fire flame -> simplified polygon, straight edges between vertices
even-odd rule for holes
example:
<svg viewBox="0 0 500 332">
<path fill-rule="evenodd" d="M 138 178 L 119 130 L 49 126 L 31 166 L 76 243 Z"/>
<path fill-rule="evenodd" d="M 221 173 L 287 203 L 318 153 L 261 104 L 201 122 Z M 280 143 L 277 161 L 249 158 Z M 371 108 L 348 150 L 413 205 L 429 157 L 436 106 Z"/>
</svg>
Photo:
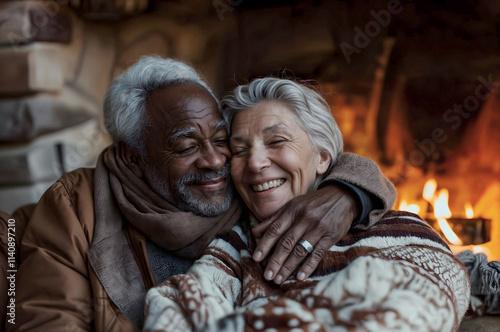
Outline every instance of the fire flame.
<svg viewBox="0 0 500 332">
<path fill-rule="evenodd" d="M 449 225 L 445 218 L 438 218 L 438 223 L 441 229 L 448 240 L 451 243 L 455 245 L 463 245 L 463 243 L 460 239 L 453 231 Z"/>
<path fill-rule="evenodd" d="M 421 192 L 421 197 L 415 200 L 408 199 L 409 195 L 415 197 L 414 191 L 408 191 L 408 195 L 405 200 L 400 200 L 399 210 L 412 212 L 420 215 L 421 218 L 428 219 L 433 214 L 436 221 L 433 225 L 436 228 L 440 228 L 443 235 L 446 239 L 452 251 L 456 253 L 466 250 L 471 250 L 475 253 L 484 253 L 488 258 L 488 260 L 500 260 L 500 247 L 498 244 L 500 240 L 500 226 L 498 218 L 500 211 L 500 207 L 496 203 L 500 201 L 500 183 L 496 183 L 483 193 L 474 205 L 474 210 L 471 202 L 464 204 L 462 212 L 453 213 L 454 218 L 457 217 L 452 227 L 447 219 L 452 217 L 452 213 L 448 205 L 449 193 L 446 189 L 438 190 L 438 185 L 436 179 L 428 179 L 425 184 Z M 463 240 L 460 239 L 454 231 L 460 228 L 460 218 L 464 216 L 469 219 L 480 217 L 492 219 L 497 221 L 491 223 L 491 238 L 489 242 L 478 245 L 473 244 L 465 245 Z M 482 218 L 478 218 L 479 223 Z"/>
<path fill-rule="evenodd" d="M 405 211 L 410 212 L 415 214 L 419 214 L 420 212 L 420 206 L 417 204 L 408 204 L 406 200 L 404 200 L 400 203 L 399 210 L 401 211 Z"/>
<path fill-rule="evenodd" d="M 434 213 L 436 218 L 450 218 L 452 215 L 448 205 L 449 193 L 447 189 L 441 189 L 438 194 L 434 199 L 433 203 L 434 209 Z"/>
<path fill-rule="evenodd" d="M 422 195 L 425 200 L 432 204 L 433 202 L 435 192 L 437 188 L 437 181 L 434 179 L 431 179 L 427 180 L 424 186 L 423 193 Z"/>
<path fill-rule="evenodd" d="M 455 245 L 462 245 L 463 243 L 459 238 L 453 231 L 449 225 L 445 218 L 450 218 L 452 215 L 448 205 L 449 193 L 447 189 L 441 189 L 438 194 L 434 199 L 434 213 L 440 227 L 444 235 L 445 235 L 449 242 Z"/>
<path fill-rule="evenodd" d="M 468 204 L 465 204 L 465 213 L 467 218 L 470 219 L 474 217 L 474 212 L 471 204 L 470 203 L 466 203 Z"/>
</svg>

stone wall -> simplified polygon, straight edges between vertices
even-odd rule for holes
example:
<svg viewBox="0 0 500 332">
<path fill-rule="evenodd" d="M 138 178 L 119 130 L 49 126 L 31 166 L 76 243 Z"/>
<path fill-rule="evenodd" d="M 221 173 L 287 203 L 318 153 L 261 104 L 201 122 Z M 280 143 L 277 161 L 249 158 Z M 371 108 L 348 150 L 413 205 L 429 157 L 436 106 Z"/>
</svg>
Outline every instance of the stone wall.
<svg viewBox="0 0 500 332">
<path fill-rule="evenodd" d="M 102 104 L 104 96 L 112 80 L 145 54 L 177 58 L 193 65 L 205 78 L 217 93 L 221 93 L 219 71 L 225 31 L 235 23 L 230 19 L 220 19 L 212 3 L 204 1 L 158 3 L 152 11 L 148 0 L 105 1 L 99 0 L 83 1 L 52 0 L 46 1 L 0 1 L 0 91 L 0 210 L 11 212 L 22 205 L 36 202 L 44 191 L 64 173 L 80 167 L 94 167 L 99 153 L 111 142 L 102 124 Z M 193 8 L 199 9 L 194 15 Z"/>
<path fill-rule="evenodd" d="M 0 5 L 0 64 L 2 71 L 0 82 L 0 208 L 10 213 L 19 206 L 37 201 L 43 192 L 63 173 L 81 167 L 93 166 L 100 151 L 110 142 L 101 125 L 101 108 L 102 100 L 113 74 L 116 50 L 112 27 L 102 26 L 96 27 L 94 23 L 85 22 L 63 1 L 2 1 Z"/>
</svg>

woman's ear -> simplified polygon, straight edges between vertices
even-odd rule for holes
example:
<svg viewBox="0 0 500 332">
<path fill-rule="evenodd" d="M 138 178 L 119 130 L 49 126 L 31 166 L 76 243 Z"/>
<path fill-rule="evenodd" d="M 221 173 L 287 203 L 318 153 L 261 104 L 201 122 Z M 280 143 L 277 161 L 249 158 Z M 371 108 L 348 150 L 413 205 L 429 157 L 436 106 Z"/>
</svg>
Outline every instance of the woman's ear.
<svg viewBox="0 0 500 332">
<path fill-rule="evenodd" d="M 326 151 L 323 151 L 319 153 L 317 164 L 317 175 L 321 175 L 325 173 L 328 169 L 330 165 L 332 159 L 330 154 Z"/>
<path fill-rule="evenodd" d="M 137 177 L 142 178 L 144 174 L 143 169 L 143 165 L 144 163 L 141 156 L 134 150 L 128 147 L 124 142 L 119 142 L 120 146 L 121 156 L 122 159 Z"/>
</svg>

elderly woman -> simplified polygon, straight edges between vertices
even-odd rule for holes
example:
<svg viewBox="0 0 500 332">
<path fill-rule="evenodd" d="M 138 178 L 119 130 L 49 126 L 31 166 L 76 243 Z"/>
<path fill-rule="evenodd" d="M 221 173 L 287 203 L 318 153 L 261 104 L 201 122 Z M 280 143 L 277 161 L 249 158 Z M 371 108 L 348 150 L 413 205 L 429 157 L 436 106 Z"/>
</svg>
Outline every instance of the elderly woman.
<svg viewBox="0 0 500 332">
<path fill-rule="evenodd" d="M 314 90 L 286 79 L 262 78 L 237 88 L 223 100 L 223 115 L 230 128 L 231 174 L 237 189 L 248 208 L 248 219 L 214 241 L 207 247 L 202 256 L 186 274 L 173 277 L 163 284 L 149 291 L 146 300 L 146 330 L 163 331 L 201 330 L 206 331 L 302 330 L 365 331 L 455 331 L 468 306 L 470 287 L 465 269 L 435 232 L 422 220 L 413 214 L 391 211 L 378 223 L 364 229 L 353 230 L 327 252 L 315 272 L 304 281 L 301 275 L 294 276 L 277 285 L 264 279 L 261 264 L 254 261 L 252 256 L 257 240 L 251 229 L 271 216 L 293 197 L 316 190 L 324 175 L 335 163 L 342 151 L 342 136 L 325 100 Z M 304 252 L 314 255 L 316 245 L 303 238 L 299 241 Z"/>
</svg>

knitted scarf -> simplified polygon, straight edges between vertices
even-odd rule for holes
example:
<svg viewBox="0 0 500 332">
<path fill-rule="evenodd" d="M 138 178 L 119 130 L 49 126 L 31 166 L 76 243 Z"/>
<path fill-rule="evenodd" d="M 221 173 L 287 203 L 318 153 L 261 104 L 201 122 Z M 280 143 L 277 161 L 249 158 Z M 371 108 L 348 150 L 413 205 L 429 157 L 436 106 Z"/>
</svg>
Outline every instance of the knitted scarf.
<svg viewBox="0 0 500 332">
<path fill-rule="evenodd" d="M 240 203 L 236 199 L 228 211 L 219 216 L 211 218 L 199 216 L 189 212 L 180 211 L 153 191 L 143 178 L 137 177 L 122 158 L 123 149 L 118 144 L 109 147 L 101 153 L 96 168 L 94 179 L 95 230 L 91 247 L 88 252 L 88 259 L 110 299 L 138 328 L 142 326 L 144 311 L 144 300 L 147 289 L 139 267 L 147 264 L 147 257 L 138 256 L 129 241 L 124 221 L 129 223 L 157 246 L 167 250 L 171 254 L 188 258 L 196 258 L 217 234 L 229 230 L 236 223 L 240 216 Z"/>
<path fill-rule="evenodd" d="M 114 145 L 107 148 L 101 155 L 98 167 L 107 167 L 109 176 L 109 182 L 95 182 L 99 185 L 111 186 L 112 192 L 121 212 L 126 219 L 130 223 L 158 246 L 171 252 L 176 255 L 183 257 L 195 258 L 213 239 L 217 234 L 230 229 L 237 221 L 240 215 L 240 204 L 235 200 L 230 209 L 221 215 L 214 217 L 207 217 L 196 215 L 190 212 L 181 211 L 158 195 L 143 179 L 136 176 L 121 157 L 122 153 L 120 145 Z"/>
</svg>

